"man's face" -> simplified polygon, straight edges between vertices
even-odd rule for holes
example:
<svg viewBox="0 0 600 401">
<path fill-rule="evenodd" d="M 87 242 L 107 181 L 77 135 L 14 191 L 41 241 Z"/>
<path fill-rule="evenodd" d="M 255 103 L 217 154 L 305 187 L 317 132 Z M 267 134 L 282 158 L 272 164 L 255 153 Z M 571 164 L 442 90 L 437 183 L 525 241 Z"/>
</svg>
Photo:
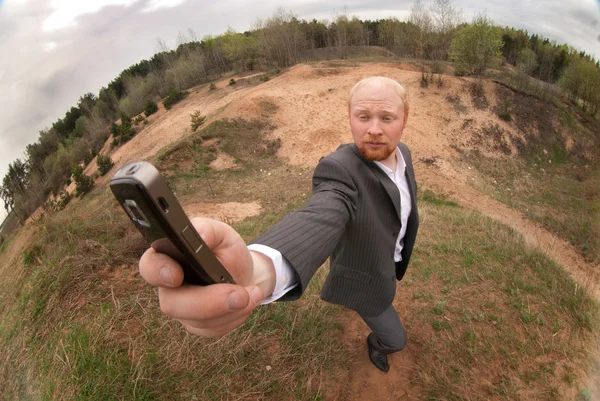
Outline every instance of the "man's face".
<svg viewBox="0 0 600 401">
<path fill-rule="evenodd" d="M 367 160 L 374 161 L 384 160 L 394 153 L 402 135 L 404 124 L 404 106 L 400 97 L 393 88 L 385 87 L 376 87 L 366 86 L 358 90 L 354 95 L 350 104 L 350 125 L 353 138 L 361 153 Z"/>
</svg>

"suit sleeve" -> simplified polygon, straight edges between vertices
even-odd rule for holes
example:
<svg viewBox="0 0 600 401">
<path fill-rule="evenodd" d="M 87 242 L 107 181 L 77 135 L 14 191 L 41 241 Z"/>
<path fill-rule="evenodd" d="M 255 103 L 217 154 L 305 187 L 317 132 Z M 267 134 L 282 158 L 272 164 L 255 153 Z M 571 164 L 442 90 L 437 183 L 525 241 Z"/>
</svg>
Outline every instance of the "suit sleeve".
<svg viewBox="0 0 600 401">
<path fill-rule="evenodd" d="M 335 159 L 328 157 L 321 160 L 314 172 L 313 179 L 313 194 L 305 206 L 291 213 L 285 217 L 252 243 L 265 245 L 278 250 L 293 268 L 300 284 L 279 300 L 293 300 L 299 298 L 306 288 L 315 272 L 331 254 L 342 237 L 347 223 L 354 218 L 358 197 L 358 191 L 352 178 L 345 168 Z"/>
</svg>

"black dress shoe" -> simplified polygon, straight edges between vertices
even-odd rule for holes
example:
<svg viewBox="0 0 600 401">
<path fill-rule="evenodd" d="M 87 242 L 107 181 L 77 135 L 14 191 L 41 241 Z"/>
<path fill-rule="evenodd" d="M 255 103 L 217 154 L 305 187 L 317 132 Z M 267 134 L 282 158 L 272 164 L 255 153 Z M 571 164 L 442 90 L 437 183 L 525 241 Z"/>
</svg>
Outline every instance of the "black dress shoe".
<svg viewBox="0 0 600 401">
<path fill-rule="evenodd" d="M 384 372 L 388 372 L 389 368 L 387 357 L 387 355 L 373 348 L 369 339 L 371 337 L 371 333 L 367 338 L 368 350 L 369 354 L 369 358 L 375 367 Z"/>
</svg>

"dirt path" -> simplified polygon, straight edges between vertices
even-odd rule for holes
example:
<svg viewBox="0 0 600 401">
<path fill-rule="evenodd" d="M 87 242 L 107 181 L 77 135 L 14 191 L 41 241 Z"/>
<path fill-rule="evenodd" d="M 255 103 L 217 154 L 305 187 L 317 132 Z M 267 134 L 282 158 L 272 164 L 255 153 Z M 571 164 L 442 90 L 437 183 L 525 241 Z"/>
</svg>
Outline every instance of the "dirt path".
<svg viewBox="0 0 600 401">
<path fill-rule="evenodd" d="M 572 245 L 529 220 L 519 211 L 511 208 L 472 188 L 464 183 L 463 175 L 457 176 L 461 178 L 450 177 L 442 170 L 419 163 L 414 167 L 422 185 L 448 194 L 449 198 L 462 206 L 479 212 L 509 226 L 522 235 L 528 245 L 538 249 L 563 267 L 572 277 L 578 285 L 584 288 L 596 299 L 600 301 L 600 266 L 586 262 L 582 256 L 576 252 Z"/>
</svg>

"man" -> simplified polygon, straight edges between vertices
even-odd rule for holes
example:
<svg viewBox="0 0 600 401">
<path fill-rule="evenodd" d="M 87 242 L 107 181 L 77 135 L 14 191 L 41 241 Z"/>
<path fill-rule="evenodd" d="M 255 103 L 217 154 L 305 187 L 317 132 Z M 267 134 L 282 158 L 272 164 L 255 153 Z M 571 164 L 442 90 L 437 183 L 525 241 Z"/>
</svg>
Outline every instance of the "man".
<svg viewBox="0 0 600 401">
<path fill-rule="evenodd" d="M 340 146 L 337 151 L 320 161 L 313 174 L 313 194 L 306 206 L 291 213 L 248 246 L 232 228 L 220 222 L 207 219 L 194 219 L 193 223 L 204 240 L 232 275 L 239 285 L 218 284 L 205 287 L 191 286 L 180 287 L 183 277 L 182 269 L 171 259 L 150 249 L 140 259 L 140 273 L 150 284 L 158 286 L 161 309 L 164 313 L 181 321 L 190 332 L 205 336 L 223 335 L 241 325 L 258 304 L 281 300 L 292 300 L 300 297 L 316 270 L 330 256 L 330 271 L 321 294 L 323 300 L 345 306 L 356 311 L 372 330 L 367 339 L 370 360 L 380 370 L 388 372 L 387 354 L 403 349 L 407 340 L 404 328 L 392 304 L 397 280 L 401 280 L 406 270 L 414 244 L 418 227 L 418 215 L 416 205 L 416 186 L 409 149 L 400 141 L 408 116 L 408 101 L 405 89 L 394 80 L 382 77 L 371 77 L 358 82 L 349 94 L 349 118 L 354 144 Z"/>
</svg>

